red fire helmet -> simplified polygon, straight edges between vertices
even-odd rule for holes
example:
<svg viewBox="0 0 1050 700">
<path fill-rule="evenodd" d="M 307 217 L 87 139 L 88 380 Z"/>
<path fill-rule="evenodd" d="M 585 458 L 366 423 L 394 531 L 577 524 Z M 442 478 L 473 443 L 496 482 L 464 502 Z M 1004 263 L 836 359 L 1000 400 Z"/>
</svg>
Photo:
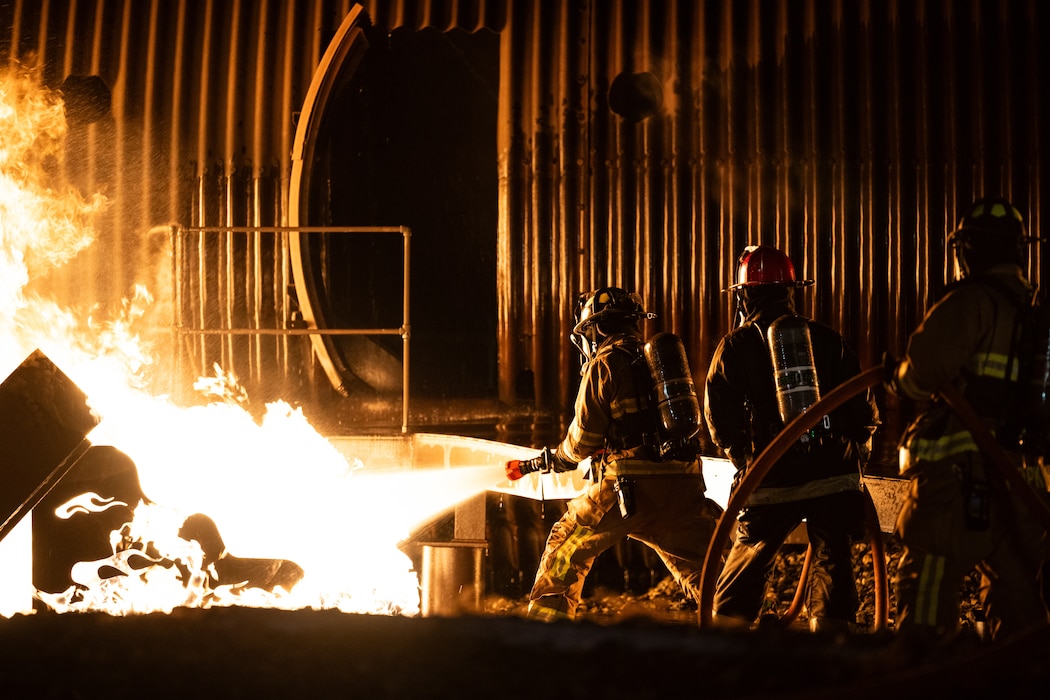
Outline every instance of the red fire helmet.
<svg viewBox="0 0 1050 700">
<path fill-rule="evenodd" d="M 727 289 L 733 290 L 743 287 L 772 284 L 799 287 L 813 285 L 813 280 L 797 280 L 793 264 L 787 256 L 775 247 L 763 245 L 745 247 L 738 263 L 736 282 Z"/>
</svg>

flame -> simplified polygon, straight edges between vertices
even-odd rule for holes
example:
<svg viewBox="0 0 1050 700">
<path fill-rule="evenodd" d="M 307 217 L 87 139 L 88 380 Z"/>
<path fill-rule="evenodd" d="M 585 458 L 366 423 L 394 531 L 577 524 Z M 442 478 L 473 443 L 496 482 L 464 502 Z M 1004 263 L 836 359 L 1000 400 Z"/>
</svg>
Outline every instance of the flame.
<svg viewBox="0 0 1050 700">
<path fill-rule="evenodd" d="M 129 505 L 115 498 L 105 497 L 93 492 L 85 492 L 67 502 L 55 511 L 58 518 L 65 520 L 69 519 L 78 513 L 94 513 L 103 512 L 111 508 Z"/>
<path fill-rule="evenodd" d="M 148 502 L 134 504 L 134 518 L 111 535 L 112 557 L 76 564 L 70 574 L 76 585 L 61 594 L 35 593 L 55 610 L 101 610 L 115 614 L 167 611 L 179 606 L 238 605 L 335 608 L 348 612 L 413 615 L 419 608 L 418 580 L 408 557 L 396 547 L 417 523 L 495 481 L 491 469 L 467 470 L 455 484 L 407 485 L 405 475 L 369 475 L 312 428 L 302 411 L 282 401 L 271 403 L 258 423 L 246 410 L 247 396 L 233 374 L 215 366 L 215 377 L 199 379 L 195 386 L 210 403 L 185 408 L 150 390 L 151 349 L 136 330 L 153 301 L 146 284 L 138 284 L 116 312 L 95 306 L 85 311 L 63 307 L 43 293 L 48 273 L 73 259 L 94 240 L 93 218 L 108 206 L 103 196 L 87 198 L 54 182 L 66 128 L 60 96 L 39 86 L 28 72 L 16 67 L 0 72 L 0 363 L 10 371 L 38 347 L 75 382 L 103 420 L 89 437 L 93 445 L 112 445 L 132 459 Z M 285 562 L 303 574 L 296 583 L 253 588 L 237 578 L 236 566 L 251 566 L 253 562 Z M 179 536 L 181 526 L 194 514 L 205 514 L 221 534 L 219 551 L 211 552 L 200 541 Z M 98 494 L 89 493 L 64 505 L 68 517 L 114 506 Z M 219 581 L 221 569 L 234 580 Z"/>
</svg>

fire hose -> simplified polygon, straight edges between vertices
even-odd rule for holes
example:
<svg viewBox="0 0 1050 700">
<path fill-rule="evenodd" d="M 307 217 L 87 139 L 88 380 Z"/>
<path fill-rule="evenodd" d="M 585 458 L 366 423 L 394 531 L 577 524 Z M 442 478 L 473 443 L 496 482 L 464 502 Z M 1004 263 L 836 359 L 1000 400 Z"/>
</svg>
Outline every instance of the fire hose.
<svg viewBox="0 0 1050 700">
<path fill-rule="evenodd" d="M 756 459 L 731 495 L 713 533 L 703 566 L 698 607 L 698 624 L 702 629 L 711 625 L 715 581 L 721 569 L 721 558 L 737 516 L 751 494 L 777 461 L 809 430 L 816 426 L 824 416 L 860 392 L 885 381 L 888 367 L 881 365 L 864 371 L 836 387 L 807 410 L 789 423 Z M 875 629 L 881 629 L 885 626 L 887 615 L 888 587 L 886 579 L 886 565 L 879 526 L 870 527 L 871 514 L 875 511 L 870 495 L 865 491 L 867 497 L 869 528 L 872 540 L 875 593 Z M 800 587 L 804 585 L 808 571 L 804 571 Z M 801 596 L 796 593 L 796 600 L 801 607 Z M 811 552 L 807 551 L 806 562 L 811 560 Z"/>
</svg>

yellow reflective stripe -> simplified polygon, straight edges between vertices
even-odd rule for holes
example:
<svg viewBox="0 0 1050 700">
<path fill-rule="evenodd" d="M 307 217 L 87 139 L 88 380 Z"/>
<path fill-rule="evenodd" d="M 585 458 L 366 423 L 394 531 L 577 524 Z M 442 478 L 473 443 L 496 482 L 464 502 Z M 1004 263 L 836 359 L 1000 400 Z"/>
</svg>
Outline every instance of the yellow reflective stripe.
<svg viewBox="0 0 1050 700">
<path fill-rule="evenodd" d="M 613 401 L 610 407 L 610 412 L 614 420 L 620 420 L 626 415 L 640 412 L 640 406 L 636 397 L 626 396 Z"/>
<path fill-rule="evenodd" d="M 975 354 L 976 375 L 998 379 L 1007 379 L 1007 365 L 1010 357 L 1001 353 L 991 352 Z M 1011 363 L 1009 374 L 1009 381 L 1015 381 L 1018 379 L 1019 369 L 1018 364 L 1020 363 L 1016 362 Z"/>
<path fill-rule="evenodd" d="M 756 488 L 746 501 L 747 505 L 757 505 L 789 502 L 807 499 L 850 490 L 859 490 L 861 486 L 861 477 L 859 473 L 850 473 L 817 480 L 798 486 L 784 487 L 764 487 Z"/>
<path fill-rule="evenodd" d="M 924 554 L 923 563 L 918 583 L 918 593 L 916 603 L 915 617 L 917 624 L 932 626 L 937 625 L 937 611 L 939 596 L 939 592 L 944 574 L 946 557 L 929 554 Z"/>
<path fill-rule="evenodd" d="M 571 558 L 577 549 L 580 542 L 586 539 L 593 531 L 589 528 L 577 525 L 574 531 L 565 539 L 552 556 L 549 568 L 549 574 L 552 579 L 561 580 L 566 576 L 570 568 Z"/>
<path fill-rule="evenodd" d="M 600 434 L 583 430 L 578 422 L 574 421 L 570 425 L 568 431 L 568 440 L 571 445 L 576 446 L 573 452 L 587 456 L 599 448 L 604 445 L 604 434 Z"/>
<path fill-rule="evenodd" d="M 606 475 L 624 476 L 663 475 L 671 474 L 675 475 L 696 474 L 701 474 L 699 461 L 688 462 L 677 460 L 670 460 L 663 462 L 656 462 L 649 460 L 625 458 L 615 460 L 607 463 L 605 470 Z"/>
<path fill-rule="evenodd" d="M 547 607 L 539 604 L 535 601 L 531 601 L 528 607 L 527 614 L 527 618 L 547 622 L 562 619 L 569 619 L 570 617 L 565 611 Z"/>
<path fill-rule="evenodd" d="M 910 460 L 935 461 L 963 453 L 978 451 L 978 447 L 969 432 L 965 430 L 932 439 L 922 438 L 915 439 L 909 447 Z"/>
</svg>

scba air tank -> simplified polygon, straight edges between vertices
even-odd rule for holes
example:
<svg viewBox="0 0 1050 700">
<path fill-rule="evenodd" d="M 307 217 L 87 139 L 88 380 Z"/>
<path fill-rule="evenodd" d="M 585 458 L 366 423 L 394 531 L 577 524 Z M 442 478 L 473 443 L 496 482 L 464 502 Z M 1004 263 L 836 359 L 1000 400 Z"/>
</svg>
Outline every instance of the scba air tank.
<svg viewBox="0 0 1050 700">
<path fill-rule="evenodd" d="M 785 426 L 815 404 L 820 398 L 819 384 L 813 354 L 812 344 L 807 319 L 794 315 L 785 315 L 773 322 L 766 333 L 773 362 L 778 406 L 781 418 Z"/>
<path fill-rule="evenodd" d="M 701 421 L 700 408 L 684 346 L 677 336 L 668 332 L 662 332 L 653 336 L 644 346 L 644 354 L 654 385 L 658 410 L 662 426 L 668 435 L 676 439 L 689 439 L 699 432 Z"/>
</svg>

